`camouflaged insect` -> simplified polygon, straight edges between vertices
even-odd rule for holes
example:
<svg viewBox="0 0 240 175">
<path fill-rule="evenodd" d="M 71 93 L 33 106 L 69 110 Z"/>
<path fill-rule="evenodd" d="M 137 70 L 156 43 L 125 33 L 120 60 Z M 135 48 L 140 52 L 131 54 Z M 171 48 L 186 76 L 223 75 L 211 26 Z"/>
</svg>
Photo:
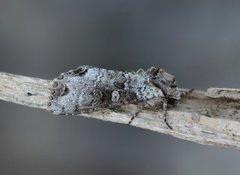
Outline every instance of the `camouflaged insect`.
<svg viewBox="0 0 240 175">
<path fill-rule="evenodd" d="M 150 108 L 166 110 L 167 106 L 173 105 L 180 100 L 180 93 L 173 75 L 170 74 L 161 69 L 154 67 L 152 67 L 145 71 L 141 69 L 135 72 L 118 71 L 110 70 L 88 66 L 81 66 L 74 70 L 71 70 L 66 73 L 62 73 L 59 77 L 53 80 L 50 101 L 47 109 L 55 114 L 64 114 L 71 115 L 91 112 L 108 108 L 117 108 L 125 104 L 136 104 L 140 105 L 144 108 Z"/>
</svg>

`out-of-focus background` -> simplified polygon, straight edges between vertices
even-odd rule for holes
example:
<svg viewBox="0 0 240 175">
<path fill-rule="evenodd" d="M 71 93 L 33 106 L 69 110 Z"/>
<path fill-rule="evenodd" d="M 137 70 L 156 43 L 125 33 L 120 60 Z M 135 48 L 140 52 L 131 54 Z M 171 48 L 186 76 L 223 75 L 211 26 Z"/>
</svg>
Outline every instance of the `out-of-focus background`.
<svg viewBox="0 0 240 175">
<path fill-rule="evenodd" d="M 175 75 L 180 87 L 204 89 L 211 86 L 220 87 L 240 87 L 240 3 L 232 3 L 225 1 L 133 0 L 35 0 L 0 0 L 0 71 L 37 77 L 51 79 L 68 70 L 84 64 L 119 70 L 135 70 L 141 67 L 146 69 L 151 66 L 160 66 Z M 240 151 L 232 149 L 223 149 L 200 145 L 150 131 L 127 126 L 74 116 L 54 116 L 47 112 L 1 101 L 0 106 L 0 175 L 61 175 L 70 174 L 74 175 L 127 174 L 149 175 L 170 174 L 198 175 L 207 174 L 215 175 L 240 174 Z"/>
</svg>

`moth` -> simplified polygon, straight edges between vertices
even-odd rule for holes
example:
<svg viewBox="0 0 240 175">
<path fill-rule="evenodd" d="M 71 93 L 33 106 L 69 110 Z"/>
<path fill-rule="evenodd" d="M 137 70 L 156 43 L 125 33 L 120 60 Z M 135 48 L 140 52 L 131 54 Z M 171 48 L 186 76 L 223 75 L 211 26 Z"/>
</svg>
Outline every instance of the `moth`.
<svg viewBox="0 0 240 175">
<path fill-rule="evenodd" d="M 48 110 L 58 115 L 72 115 L 91 112 L 109 108 L 116 109 L 123 105 L 130 104 L 136 104 L 141 106 L 146 109 L 155 109 L 166 110 L 168 106 L 175 105 L 181 99 L 181 94 L 177 86 L 174 76 L 157 67 L 152 67 L 145 71 L 142 68 L 134 72 L 110 70 L 84 65 L 62 74 L 53 80 L 50 99 L 48 106 Z"/>
</svg>

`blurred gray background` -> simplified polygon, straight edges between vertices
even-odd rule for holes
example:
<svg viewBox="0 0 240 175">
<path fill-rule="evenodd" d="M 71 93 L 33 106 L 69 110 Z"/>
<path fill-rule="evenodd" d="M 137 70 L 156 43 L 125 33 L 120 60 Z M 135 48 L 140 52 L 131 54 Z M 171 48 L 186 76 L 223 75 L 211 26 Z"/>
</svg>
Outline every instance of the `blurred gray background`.
<svg viewBox="0 0 240 175">
<path fill-rule="evenodd" d="M 47 79 L 51 79 L 68 70 L 84 64 L 119 70 L 135 70 L 139 68 L 147 68 L 155 65 L 165 69 L 175 75 L 180 87 L 204 89 L 211 86 L 220 87 L 240 87 L 239 75 L 240 71 L 240 3 L 231 3 L 227 1 L 133 0 L 35 0 L 0 0 L 0 71 L 19 74 Z M 208 174 L 215 175 L 240 174 L 240 151 L 232 149 L 223 149 L 200 145 L 149 131 L 132 127 L 73 116 L 55 116 L 42 110 L 34 109 L 0 101 L 0 175 L 65 175 L 130 174 L 146 175 L 172 174 L 197 175 Z"/>
</svg>

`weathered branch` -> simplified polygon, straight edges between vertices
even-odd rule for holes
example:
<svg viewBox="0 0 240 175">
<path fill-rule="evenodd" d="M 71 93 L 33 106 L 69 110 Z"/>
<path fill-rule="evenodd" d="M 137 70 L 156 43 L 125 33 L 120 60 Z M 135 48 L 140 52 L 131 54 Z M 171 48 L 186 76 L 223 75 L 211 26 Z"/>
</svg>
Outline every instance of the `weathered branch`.
<svg viewBox="0 0 240 175">
<path fill-rule="evenodd" d="M 31 107 L 46 109 L 47 104 L 49 100 L 50 99 L 48 99 L 51 87 L 51 81 L 49 80 L 44 80 L 42 79 L 23 76 L 10 74 L 6 73 L 0 73 L 0 99 L 6 101 L 15 103 Z"/>
<path fill-rule="evenodd" d="M 108 121 L 125 124 L 147 129 L 158 132 L 171 135 L 175 137 L 196 142 L 201 144 L 225 147 L 233 147 L 240 148 L 240 89 L 209 88 L 207 92 L 197 90 L 193 90 L 183 95 L 178 105 L 167 110 L 167 114 L 160 110 L 142 110 L 136 105 L 126 105 L 117 110 L 112 110 L 108 109 L 85 114 L 82 116 Z M 11 102 L 31 107 L 46 109 L 48 104 L 53 81 L 16 75 L 5 73 L 0 73 L 0 99 Z M 182 92 L 188 92 L 188 90 L 181 89 Z"/>
</svg>

